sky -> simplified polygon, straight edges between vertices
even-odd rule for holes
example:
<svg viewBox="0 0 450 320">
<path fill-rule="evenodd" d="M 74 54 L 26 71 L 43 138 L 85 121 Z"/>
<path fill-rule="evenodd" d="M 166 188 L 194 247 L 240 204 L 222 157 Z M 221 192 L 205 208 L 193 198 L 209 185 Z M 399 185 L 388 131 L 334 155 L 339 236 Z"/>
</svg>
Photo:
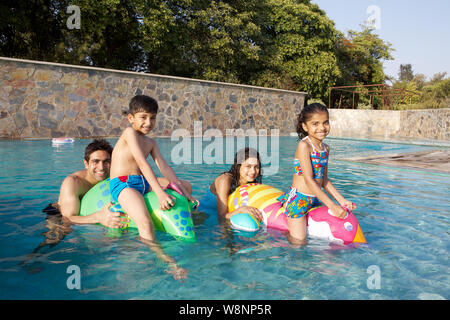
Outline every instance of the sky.
<svg viewBox="0 0 450 320">
<path fill-rule="evenodd" d="M 353 30 L 360 31 L 365 21 L 375 19 L 375 33 L 379 35 L 381 39 L 390 43 L 395 50 L 392 54 L 394 60 L 384 61 L 384 68 L 385 74 L 398 78 L 400 64 L 411 64 L 414 74 L 423 73 L 429 80 L 435 73 L 446 72 L 450 77 L 450 0 L 429 0 L 425 1 L 415 0 L 311 0 L 326 12 L 327 16 L 333 20 L 337 29 L 342 32 Z"/>
</svg>

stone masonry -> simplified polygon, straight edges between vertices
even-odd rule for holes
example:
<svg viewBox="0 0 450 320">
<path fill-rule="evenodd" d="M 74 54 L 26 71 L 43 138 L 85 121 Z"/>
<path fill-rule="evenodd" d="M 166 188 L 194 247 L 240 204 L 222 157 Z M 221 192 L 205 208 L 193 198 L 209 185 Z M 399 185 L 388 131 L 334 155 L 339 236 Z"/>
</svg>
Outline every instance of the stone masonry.
<svg viewBox="0 0 450 320">
<path fill-rule="evenodd" d="M 127 110 L 130 99 L 137 94 L 145 94 L 157 99 L 160 108 L 153 136 L 170 136 L 175 129 L 184 128 L 193 134 L 194 121 L 201 121 L 203 130 L 216 127 L 225 135 L 227 129 L 267 129 L 267 133 L 271 134 L 271 129 L 278 129 L 280 135 L 286 135 L 295 130 L 294 118 L 303 106 L 306 94 L 302 92 L 298 92 L 174 77 L 123 71 L 5 58 L 0 58 L 0 138 L 7 139 L 49 138 L 67 136 L 75 138 L 108 137 L 117 136 L 129 124 L 123 112 Z"/>
<path fill-rule="evenodd" d="M 202 131 L 212 128 L 219 129 L 224 136 L 229 129 L 255 130 L 266 129 L 269 135 L 272 129 L 278 129 L 280 135 L 288 135 L 295 131 L 295 123 L 298 113 L 303 107 L 307 93 L 167 76 L 25 60 L 0 57 L 0 139 L 46 139 L 65 136 L 76 138 L 115 137 L 129 124 L 123 112 L 128 108 L 129 101 L 135 94 L 145 94 L 153 97 L 159 102 L 160 110 L 152 136 L 170 136 L 175 129 L 185 129 L 194 135 L 194 123 L 201 121 Z M 331 136 L 338 137 L 385 139 L 424 139 L 449 141 L 450 108 L 438 109 L 412 110 L 401 111 L 336 109 L 330 109 Z"/>
</svg>

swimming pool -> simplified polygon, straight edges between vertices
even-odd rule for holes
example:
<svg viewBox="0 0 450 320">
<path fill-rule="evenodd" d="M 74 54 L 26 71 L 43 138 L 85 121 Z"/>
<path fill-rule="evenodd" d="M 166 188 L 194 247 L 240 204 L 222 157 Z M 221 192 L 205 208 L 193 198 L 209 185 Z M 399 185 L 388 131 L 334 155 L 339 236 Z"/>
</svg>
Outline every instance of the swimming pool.
<svg viewBox="0 0 450 320">
<path fill-rule="evenodd" d="M 37 249 L 45 239 L 44 232 L 51 238 L 42 208 L 57 199 L 60 182 L 69 173 L 83 168 L 82 157 L 85 147 L 91 140 L 78 140 L 71 146 L 52 147 L 50 140 L 22 141 L 0 141 L 0 159 L 3 171 L 0 177 L 0 273 L 1 299 L 281 299 L 450 299 L 450 285 L 448 255 L 449 249 L 450 175 L 342 161 L 344 157 L 419 151 L 436 148 L 431 146 L 334 139 L 326 139 L 332 150 L 330 158 L 329 176 L 343 195 L 357 203 L 358 208 L 355 212 L 369 245 L 355 248 L 329 245 L 326 241 L 310 238 L 308 245 L 300 248 L 290 245 L 283 232 L 262 230 L 253 238 L 240 237 L 224 226 L 218 226 L 216 216 L 210 211 L 195 217 L 197 240 L 195 244 L 178 242 L 169 235 L 157 232 L 157 237 L 166 253 L 175 258 L 180 265 L 188 270 L 188 279 L 178 282 L 165 272 L 166 266 L 144 245 L 135 239 L 136 234 L 129 233 L 118 239 L 105 237 L 105 229 L 99 226 L 72 226 L 63 239 L 53 246 L 47 245 Z M 210 182 L 220 173 L 228 169 L 230 164 L 181 164 L 172 166 L 179 177 L 190 181 L 194 187 L 194 196 L 201 200 Z M 292 169 L 291 162 L 297 141 L 292 137 L 279 137 L 279 174 L 265 177 L 263 182 L 287 191 L 290 184 Z M 80 289 L 69 289 L 67 283 L 70 276 L 69 266 L 77 266 L 81 272 Z M 176 143 L 167 139 L 158 139 L 163 155 L 169 155 Z M 108 139 L 112 144 L 117 139 Z"/>
</svg>

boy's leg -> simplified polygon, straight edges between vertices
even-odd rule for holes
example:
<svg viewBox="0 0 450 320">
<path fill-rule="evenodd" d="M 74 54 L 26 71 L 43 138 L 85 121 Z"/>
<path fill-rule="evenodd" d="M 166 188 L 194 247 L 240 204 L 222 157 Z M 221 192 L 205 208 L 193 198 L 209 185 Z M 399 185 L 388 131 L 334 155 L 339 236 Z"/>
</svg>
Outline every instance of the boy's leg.
<svg viewBox="0 0 450 320">
<path fill-rule="evenodd" d="M 131 188 L 124 188 L 120 193 L 118 197 L 118 201 L 124 210 L 135 223 L 138 229 L 140 237 L 147 240 L 154 241 L 154 231 L 153 222 L 150 216 L 144 200 L 142 194 L 135 190 Z"/>
<path fill-rule="evenodd" d="M 187 271 L 183 268 L 181 268 L 177 265 L 175 260 L 166 254 L 165 254 L 160 245 L 155 239 L 153 222 L 148 212 L 145 202 L 141 193 L 131 188 L 125 188 L 119 193 L 118 200 L 123 209 L 137 225 L 141 241 L 145 244 L 162 260 L 169 264 L 171 270 L 170 272 L 176 280 L 186 278 L 187 276 Z"/>
</svg>

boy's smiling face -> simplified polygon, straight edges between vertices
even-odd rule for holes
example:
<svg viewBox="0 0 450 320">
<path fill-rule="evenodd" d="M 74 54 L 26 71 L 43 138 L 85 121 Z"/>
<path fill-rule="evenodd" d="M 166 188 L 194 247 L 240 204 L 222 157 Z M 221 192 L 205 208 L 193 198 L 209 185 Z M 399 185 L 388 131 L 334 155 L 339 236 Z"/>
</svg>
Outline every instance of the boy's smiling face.
<svg viewBox="0 0 450 320">
<path fill-rule="evenodd" d="M 140 111 L 134 114 L 128 114 L 128 119 L 134 130 L 135 130 L 139 133 L 146 135 L 155 127 L 156 121 L 156 113 L 152 113 L 143 111 Z"/>
</svg>

